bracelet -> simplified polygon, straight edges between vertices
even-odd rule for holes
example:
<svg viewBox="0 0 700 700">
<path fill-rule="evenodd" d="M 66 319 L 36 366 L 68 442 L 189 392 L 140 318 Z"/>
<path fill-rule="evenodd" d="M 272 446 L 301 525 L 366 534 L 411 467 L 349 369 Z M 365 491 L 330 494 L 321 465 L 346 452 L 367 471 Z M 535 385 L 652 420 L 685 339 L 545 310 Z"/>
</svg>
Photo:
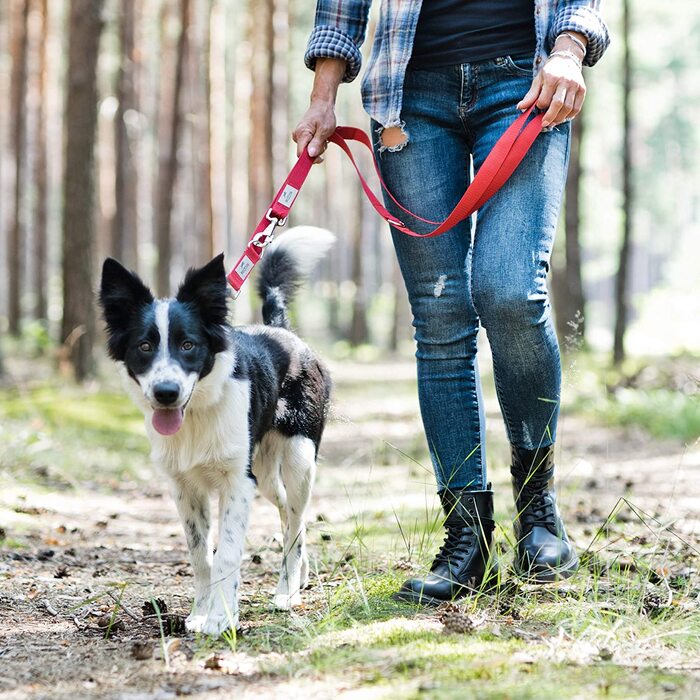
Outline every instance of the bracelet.
<svg viewBox="0 0 700 700">
<path fill-rule="evenodd" d="M 580 71 L 583 68 L 582 61 L 580 57 L 572 51 L 568 49 L 561 49 L 553 52 L 549 54 L 549 59 L 555 56 L 559 56 L 572 59 L 576 64 Z"/>
<path fill-rule="evenodd" d="M 581 49 L 583 53 L 583 57 L 585 57 L 587 53 L 587 46 L 579 38 L 568 32 L 561 32 L 557 37 L 563 36 L 567 37 L 577 45 Z"/>
</svg>

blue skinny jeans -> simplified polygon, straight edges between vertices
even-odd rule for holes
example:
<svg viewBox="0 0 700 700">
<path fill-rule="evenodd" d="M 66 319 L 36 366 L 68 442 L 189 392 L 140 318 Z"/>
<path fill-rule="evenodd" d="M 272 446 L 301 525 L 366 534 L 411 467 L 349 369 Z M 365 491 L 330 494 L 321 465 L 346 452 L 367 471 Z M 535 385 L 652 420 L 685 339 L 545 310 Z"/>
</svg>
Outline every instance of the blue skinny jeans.
<svg viewBox="0 0 700 700">
<path fill-rule="evenodd" d="M 500 191 L 477 211 L 475 230 L 468 219 L 437 238 L 416 239 L 392 230 L 393 240 L 412 309 L 415 330 L 419 404 L 439 491 L 446 488 L 480 490 L 486 488 L 485 423 L 477 360 L 477 331 L 483 325 L 491 348 L 497 394 L 509 442 L 526 450 L 549 445 L 555 441 L 561 382 L 560 354 L 552 318 L 546 280 L 567 170 L 571 126 L 567 123 L 540 134 L 518 169 Z M 470 182 L 470 155 L 476 172 L 503 131 L 519 116 L 515 106 L 529 88 L 532 78 L 532 56 L 505 57 L 466 64 L 424 70 L 408 69 L 404 85 L 402 114 L 407 142 L 389 149 L 383 145 L 380 126 L 374 122 L 375 153 L 382 177 L 396 198 L 419 216 L 436 221 L 446 218 Z M 416 232 L 428 232 L 434 227 L 404 213 L 387 197 L 386 207 Z"/>
</svg>

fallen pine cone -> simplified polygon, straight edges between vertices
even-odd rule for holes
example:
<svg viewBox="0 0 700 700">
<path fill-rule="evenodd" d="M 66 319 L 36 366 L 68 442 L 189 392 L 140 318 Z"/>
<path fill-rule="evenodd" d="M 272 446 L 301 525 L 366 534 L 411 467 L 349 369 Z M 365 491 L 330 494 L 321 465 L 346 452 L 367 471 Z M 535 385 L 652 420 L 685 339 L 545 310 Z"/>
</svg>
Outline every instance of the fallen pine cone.
<svg viewBox="0 0 700 700">
<path fill-rule="evenodd" d="M 131 650 L 131 656 L 137 660 L 147 660 L 152 658 L 153 654 L 153 646 L 151 642 L 137 641 L 133 643 Z"/>
<path fill-rule="evenodd" d="M 449 633 L 455 633 L 464 634 L 471 633 L 474 629 L 474 623 L 465 613 L 448 611 L 439 616 L 444 628 L 442 632 Z"/>
<path fill-rule="evenodd" d="M 164 615 L 168 610 L 167 605 L 163 599 L 158 598 L 145 601 L 142 606 L 142 612 L 144 616 L 148 616 L 160 614 L 160 615 Z M 157 606 L 158 610 L 156 613 L 156 607 Z"/>
</svg>

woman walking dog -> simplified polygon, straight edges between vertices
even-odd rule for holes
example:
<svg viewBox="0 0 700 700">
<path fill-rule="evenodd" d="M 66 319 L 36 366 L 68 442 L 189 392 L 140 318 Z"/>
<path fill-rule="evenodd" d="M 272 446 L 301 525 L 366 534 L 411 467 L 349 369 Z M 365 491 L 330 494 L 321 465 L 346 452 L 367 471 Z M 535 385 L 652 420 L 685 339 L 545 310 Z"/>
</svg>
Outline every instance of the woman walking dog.
<svg viewBox="0 0 700 700">
<path fill-rule="evenodd" d="M 420 408 L 445 518 L 446 538 L 426 577 L 406 580 L 397 597 L 432 604 L 453 599 L 488 584 L 496 572 L 490 551 L 493 528 L 493 495 L 486 477 L 485 426 L 476 354 L 478 326 L 483 325 L 491 345 L 497 394 L 512 452 L 511 472 L 516 511 L 516 572 L 532 581 L 544 582 L 571 575 L 579 564 L 557 508 L 554 487 L 554 454 L 561 385 L 560 355 L 550 309 L 546 280 L 567 169 L 571 120 L 579 113 L 586 93 L 581 65 L 595 65 L 610 41 L 595 0 L 384 0 L 362 89 L 364 106 L 371 117 L 376 156 L 384 182 L 399 202 L 422 218 L 408 216 L 386 197 L 386 207 L 413 230 L 426 233 L 447 216 L 470 183 L 470 156 L 476 173 L 498 138 L 522 111 L 534 105 L 544 113 L 542 132 L 513 176 L 478 212 L 474 232 L 469 218 L 439 237 L 421 240 L 391 230 L 414 318 Z M 359 73 L 370 0 L 319 0 L 305 61 L 315 74 L 310 106 L 292 134 L 300 153 L 307 145 L 311 156 L 320 156 L 336 125 L 334 105 L 339 83 L 353 80 Z"/>
</svg>

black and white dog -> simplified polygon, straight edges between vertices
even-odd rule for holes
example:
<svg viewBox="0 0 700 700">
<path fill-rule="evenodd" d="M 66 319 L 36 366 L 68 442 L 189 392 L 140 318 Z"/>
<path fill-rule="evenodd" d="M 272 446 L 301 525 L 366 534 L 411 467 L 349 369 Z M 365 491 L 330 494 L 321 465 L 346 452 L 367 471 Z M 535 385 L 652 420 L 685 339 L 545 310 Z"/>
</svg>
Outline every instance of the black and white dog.
<svg viewBox="0 0 700 700">
<path fill-rule="evenodd" d="M 301 279 L 325 253 L 334 240 L 330 232 L 310 227 L 292 229 L 269 246 L 260 264 L 258 286 L 265 324 L 232 328 L 227 321 L 227 287 L 222 254 L 201 268 L 189 270 L 174 299 L 156 299 L 138 276 L 110 258 L 103 265 L 100 295 L 107 331 L 109 356 L 121 364 L 129 393 L 143 411 L 154 460 L 169 479 L 186 536 L 194 571 L 195 597 L 187 628 L 217 636 L 238 623 L 238 591 L 246 530 L 256 482 L 262 494 L 278 507 L 284 531 L 283 560 L 274 603 L 283 610 L 301 603 L 300 590 L 307 585 L 309 569 L 305 543 L 305 514 L 315 473 L 317 453 L 329 406 L 330 380 L 328 372 L 316 354 L 289 329 L 287 305 Z M 210 492 L 218 495 L 218 544 L 214 555 L 209 510 Z"/>
</svg>

